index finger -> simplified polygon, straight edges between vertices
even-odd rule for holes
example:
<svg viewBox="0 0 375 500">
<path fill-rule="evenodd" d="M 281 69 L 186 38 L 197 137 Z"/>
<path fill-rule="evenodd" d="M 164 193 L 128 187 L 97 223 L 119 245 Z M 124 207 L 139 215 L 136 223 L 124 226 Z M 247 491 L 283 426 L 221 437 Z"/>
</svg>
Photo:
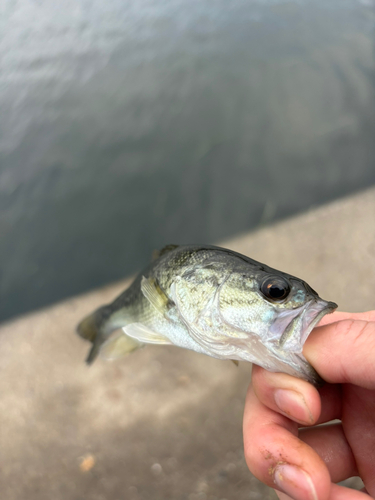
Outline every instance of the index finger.
<svg viewBox="0 0 375 500">
<path fill-rule="evenodd" d="M 250 471 L 259 479 L 269 486 L 292 494 L 293 498 L 300 500 L 328 500 L 330 496 L 331 479 L 327 467 L 323 461 L 313 449 L 297 437 L 297 424 L 280 414 L 268 408 L 260 402 L 250 384 L 246 399 L 243 425 L 245 458 Z"/>
</svg>

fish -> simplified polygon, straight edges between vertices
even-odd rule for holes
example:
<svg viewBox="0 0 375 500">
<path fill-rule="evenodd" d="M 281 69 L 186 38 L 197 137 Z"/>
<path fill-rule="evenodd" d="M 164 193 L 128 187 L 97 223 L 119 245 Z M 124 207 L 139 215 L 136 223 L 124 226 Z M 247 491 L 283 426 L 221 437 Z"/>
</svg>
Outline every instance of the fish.
<svg viewBox="0 0 375 500">
<path fill-rule="evenodd" d="M 310 333 L 324 315 L 332 312 L 338 307 L 336 303 L 324 300 L 303 280 L 265 265 L 235 251 L 210 245 L 168 245 L 154 255 L 154 260 L 135 279 L 128 289 L 112 302 L 99 308 L 82 320 L 77 327 L 78 335 L 93 343 L 86 361 L 90 365 L 99 354 L 108 359 L 115 359 L 129 354 L 148 344 L 173 345 L 224 360 L 252 362 L 272 372 L 282 372 L 304 379 L 317 386 L 323 382 L 320 376 L 303 355 L 303 346 Z"/>
</svg>

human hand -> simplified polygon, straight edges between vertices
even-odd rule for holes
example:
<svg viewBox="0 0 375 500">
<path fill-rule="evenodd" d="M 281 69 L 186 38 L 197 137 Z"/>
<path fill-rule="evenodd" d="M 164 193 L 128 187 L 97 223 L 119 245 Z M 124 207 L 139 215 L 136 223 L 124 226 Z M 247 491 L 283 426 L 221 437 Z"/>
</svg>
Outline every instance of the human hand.
<svg viewBox="0 0 375 500">
<path fill-rule="evenodd" d="M 260 480 L 277 490 L 280 499 L 309 500 L 365 500 L 375 496 L 375 311 L 355 314 L 337 312 L 325 317 L 310 335 L 304 346 L 304 355 L 327 383 L 320 389 L 315 388 L 307 382 L 281 373 L 272 373 L 254 365 L 251 385 L 247 393 L 244 416 L 244 444 L 246 461 L 251 472 Z M 333 484 L 353 476 L 361 476 L 367 492 L 359 492 Z M 341 423 L 318 427 L 316 426 L 340 418 Z"/>
</svg>

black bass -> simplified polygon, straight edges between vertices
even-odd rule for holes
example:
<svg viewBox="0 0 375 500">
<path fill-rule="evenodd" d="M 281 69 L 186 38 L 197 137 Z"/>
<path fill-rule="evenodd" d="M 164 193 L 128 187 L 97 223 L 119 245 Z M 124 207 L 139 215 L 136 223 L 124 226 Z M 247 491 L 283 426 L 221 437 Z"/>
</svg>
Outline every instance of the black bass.
<svg viewBox="0 0 375 500">
<path fill-rule="evenodd" d="M 338 305 L 322 300 L 314 290 L 303 280 L 276 270 L 233 251 L 213 246 L 183 246 L 169 245 L 159 252 L 157 257 L 114 302 L 99 308 L 78 325 L 78 334 L 93 344 L 87 359 L 90 364 L 100 352 L 107 358 L 116 358 L 129 353 L 149 343 L 178 346 L 221 359 L 252 362 L 272 371 L 284 372 L 316 384 L 320 382 L 319 376 L 302 354 L 303 345 L 311 331 L 324 315 L 333 311 Z"/>
</svg>

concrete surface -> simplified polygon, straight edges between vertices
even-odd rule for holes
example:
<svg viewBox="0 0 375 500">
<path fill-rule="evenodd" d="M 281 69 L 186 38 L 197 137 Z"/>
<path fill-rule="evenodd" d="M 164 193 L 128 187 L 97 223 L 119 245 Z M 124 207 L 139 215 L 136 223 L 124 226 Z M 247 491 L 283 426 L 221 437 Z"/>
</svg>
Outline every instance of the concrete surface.
<svg viewBox="0 0 375 500">
<path fill-rule="evenodd" d="M 225 500 L 276 499 L 275 494 L 250 475 L 243 460 L 241 422 L 245 392 L 250 378 L 251 366 L 242 362 L 238 369 L 231 362 L 224 362 L 172 347 L 150 346 L 116 362 L 97 361 L 90 369 L 83 362 L 89 346 L 75 335 L 74 328 L 80 318 L 97 306 L 114 298 L 129 282 L 123 282 L 59 304 L 3 325 L 0 330 L 0 486 L 2 500 L 84 500 Z M 303 278 L 324 298 L 338 302 L 341 310 L 359 311 L 374 308 L 375 264 L 375 188 L 297 217 L 226 243 L 229 247 Z"/>
</svg>

